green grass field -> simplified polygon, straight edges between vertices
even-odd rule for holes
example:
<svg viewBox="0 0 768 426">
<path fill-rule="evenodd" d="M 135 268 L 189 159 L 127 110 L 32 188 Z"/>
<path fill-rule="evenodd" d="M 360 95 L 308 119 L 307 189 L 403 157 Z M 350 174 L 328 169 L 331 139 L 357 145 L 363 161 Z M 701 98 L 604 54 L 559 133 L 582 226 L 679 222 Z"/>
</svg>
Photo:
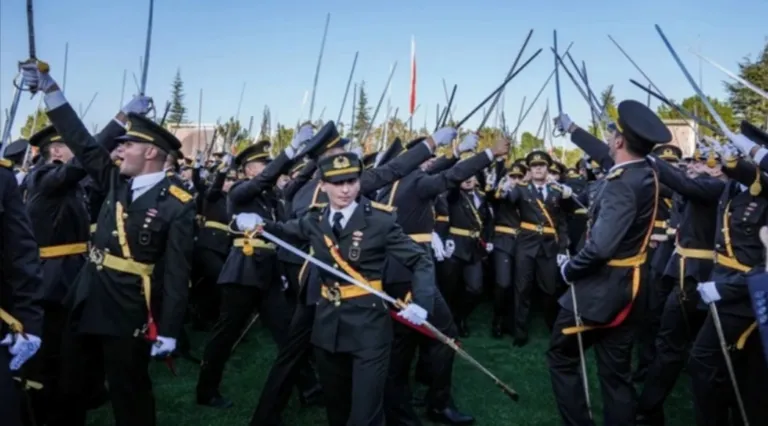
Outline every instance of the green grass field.
<svg viewBox="0 0 768 426">
<path fill-rule="evenodd" d="M 511 339 L 496 340 L 489 335 L 490 308 L 484 304 L 473 316 L 471 337 L 463 342 L 465 349 L 521 395 L 519 403 L 512 402 L 490 381 L 467 363 L 456 358 L 454 378 L 454 396 L 460 408 L 476 417 L 478 425 L 499 426 L 519 425 L 536 426 L 552 426 L 560 423 L 553 397 L 545 357 L 549 336 L 540 318 L 534 318 L 530 343 L 524 348 L 512 348 Z M 235 407 L 228 410 L 218 410 L 197 406 L 194 400 L 198 366 L 180 359 L 176 364 L 178 377 L 173 377 L 163 363 L 153 363 L 152 370 L 157 405 L 158 425 L 212 426 L 232 426 L 247 425 L 275 354 L 275 348 L 266 330 L 257 325 L 232 357 L 226 369 L 222 392 L 234 401 Z M 694 425 L 688 387 L 689 379 L 684 373 L 679 382 L 678 387 L 665 405 L 670 426 Z M 323 408 L 300 408 L 295 397 L 284 414 L 286 424 L 292 426 L 326 425 Z M 589 353 L 588 365 L 595 417 L 601 418 L 601 404 L 595 365 Z M 107 406 L 90 415 L 88 425 L 93 426 L 112 425 L 111 407 Z M 194 353 L 199 357 L 206 338 L 205 334 L 193 334 Z"/>
</svg>

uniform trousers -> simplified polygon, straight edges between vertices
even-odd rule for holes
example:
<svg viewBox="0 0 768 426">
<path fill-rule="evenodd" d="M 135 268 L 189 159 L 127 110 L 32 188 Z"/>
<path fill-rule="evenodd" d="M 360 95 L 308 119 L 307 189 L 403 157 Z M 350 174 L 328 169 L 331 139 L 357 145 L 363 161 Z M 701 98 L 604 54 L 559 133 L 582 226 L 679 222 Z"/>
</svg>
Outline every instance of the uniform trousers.
<svg viewBox="0 0 768 426">
<path fill-rule="evenodd" d="M 195 262 L 195 266 L 198 279 L 195 285 L 190 289 L 190 304 L 194 306 L 196 312 L 197 320 L 210 323 L 215 322 L 219 316 L 220 298 L 219 289 L 217 285 L 218 277 L 226 260 L 227 254 L 218 252 L 205 247 L 196 247 L 194 252 Z"/>
<path fill-rule="evenodd" d="M 463 322 L 468 318 L 478 303 L 482 295 L 483 285 L 483 263 L 479 260 L 469 262 L 456 258 L 451 258 L 444 261 L 447 267 L 446 286 L 443 293 L 457 322 Z"/>
<path fill-rule="evenodd" d="M 673 389 L 688 357 L 688 349 L 703 321 L 706 313 L 696 308 L 699 301 L 695 280 L 686 277 L 683 290 L 678 285 L 673 288 L 666 301 L 661 318 L 660 326 L 655 341 L 656 355 L 648 370 L 646 381 L 638 402 L 638 413 L 661 416 L 664 402 Z"/>
<path fill-rule="evenodd" d="M 64 333 L 62 344 L 62 367 L 57 402 L 48 423 L 49 426 L 84 426 L 86 421 L 87 401 L 85 397 L 89 383 L 87 371 L 97 365 L 103 365 L 106 379 L 109 384 L 109 394 L 116 426 L 152 426 L 156 425 L 155 410 L 155 401 L 150 377 L 148 372 L 151 344 L 141 337 L 125 336 L 112 336 L 79 334 L 69 330 Z M 93 363 L 93 359 L 100 359 L 102 363 Z"/>
<path fill-rule="evenodd" d="M 528 335 L 531 299 L 534 281 L 537 288 L 541 291 L 543 308 L 546 325 L 551 330 L 559 309 L 557 298 L 557 291 L 561 281 L 557 264 L 556 257 L 546 257 L 541 249 L 537 253 L 522 249 L 518 244 L 514 261 L 514 291 L 515 339 L 527 339 Z"/>
<path fill-rule="evenodd" d="M 648 369 L 650 365 L 656 357 L 656 337 L 661 325 L 661 319 L 667 299 L 674 285 L 674 280 L 669 277 L 665 277 L 660 273 L 653 271 L 648 277 L 646 297 L 646 311 L 644 323 L 638 331 L 637 348 L 638 360 L 633 379 L 636 382 L 644 382 L 647 376 Z"/>
<path fill-rule="evenodd" d="M 263 386 L 257 407 L 251 419 L 251 426 L 268 426 L 279 425 L 280 417 L 290 398 L 292 386 L 301 381 L 303 366 L 309 366 L 309 360 L 312 350 L 311 337 L 315 314 L 315 305 L 309 305 L 299 302 L 296 306 L 287 331 L 284 345 L 278 349 L 278 354 L 271 368 L 266 381 Z M 312 380 L 314 380 L 314 372 L 312 372 Z"/>
<path fill-rule="evenodd" d="M 260 319 L 271 333 L 274 341 L 279 348 L 284 343 L 289 321 L 290 309 L 280 288 L 274 284 L 270 285 L 266 290 L 253 286 L 244 286 L 236 284 L 221 284 L 221 299 L 220 316 L 205 349 L 197 385 L 197 394 L 199 398 L 205 399 L 219 396 L 219 388 L 222 378 L 225 365 L 232 353 L 233 346 L 244 331 L 252 315 L 257 309 L 260 313 Z"/>
<path fill-rule="evenodd" d="M 11 357 L 6 347 L 0 350 L 0 402 L 0 417 L 4 426 L 22 426 L 21 414 L 20 393 L 14 383 L 13 376 L 9 366 Z"/>
<path fill-rule="evenodd" d="M 581 334 L 585 351 L 590 347 L 594 347 L 602 395 L 604 424 L 614 426 L 635 425 L 635 391 L 631 379 L 631 356 L 635 325 L 628 320 L 616 327 L 586 331 Z M 580 368 L 580 362 L 577 335 L 563 335 L 562 329 L 576 325 L 573 313 L 565 309 L 561 309 L 556 317 L 551 336 L 547 357 L 554 394 L 563 425 L 572 426 L 592 426 L 596 423 L 589 417 Z"/>
<path fill-rule="evenodd" d="M 499 250 L 493 250 L 492 259 L 494 269 L 495 283 L 493 297 L 494 316 L 500 319 L 505 318 L 509 315 L 510 307 L 511 300 L 508 296 L 509 290 L 512 285 L 513 279 L 513 269 L 514 263 L 513 256 L 506 252 Z"/>
<path fill-rule="evenodd" d="M 32 424 L 36 423 L 45 424 L 50 406 L 53 402 L 58 385 L 61 361 L 60 357 L 61 343 L 67 316 L 67 310 L 58 303 L 44 302 L 44 316 L 40 350 L 25 365 L 25 372 L 28 379 L 41 383 L 44 387 L 39 390 L 30 389 L 28 393 L 33 407 L 32 412 L 34 419 L 29 418 L 29 410 L 24 410 L 24 424 Z"/>
<path fill-rule="evenodd" d="M 393 321 L 394 333 L 385 397 L 385 411 L 388 425 L 422 425 L 412 406 L 412 396 L 410 384 L 410 370 L 417 348 L 424 348 L 425 352 L 420 355 L 426 360 L 423 374 L 428 386 L 425 402 L 430 409 L 442 410 L 453 404 L 451 393 L 454 352 L 447 346 L 397 321 Z M 447 303 L 439 293 L 435 297 L 433 312 L 428 319 L 436 328 L 451 338 L 459 337 Z"/>
<path fill-rule="evenodd" d="M 735 396 L 725 363 L 720 342 L 710 313 L 705 320 L 692 346 L 688 368 L 692 379 L 692 389 L 696 423 L 699 426 L 724 426 L 734 424 L 741 424 L 741 416 L 735 401 Z M 768 369 L 763 356 L 759 333 L 755 330 L 748 338 L 742 350 L 736 349 L 736 343 L 748 327 L 754 322 L 754 318 L 740 317 L 721 311 L 719 315 L 736 378 L 745 407 L 750 425 L 764 425 L 768 416 Z"/>
<path fill-rule="evenodd" d="M 323 387 L 326 400 L 326 409 L 329 426 L 385 426 L 384 401 L 384 394 L 391 349 L 391 342 L 376 347 L 366 348 L 351 352 L 332 352 L 316 347 L 314 352 L 320 380 Z"/>
</svg>

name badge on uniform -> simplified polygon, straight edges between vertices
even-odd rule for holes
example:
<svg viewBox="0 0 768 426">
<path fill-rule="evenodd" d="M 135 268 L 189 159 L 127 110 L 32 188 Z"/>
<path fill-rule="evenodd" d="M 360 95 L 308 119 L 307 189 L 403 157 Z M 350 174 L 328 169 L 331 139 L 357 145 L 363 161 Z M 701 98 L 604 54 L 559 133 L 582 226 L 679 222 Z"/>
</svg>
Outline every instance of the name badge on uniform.
<svg viewBox="0 0 768 426">
<path fill-rule="evenodd" d="M 354 231 L 352 235 L 352 244 L 349 250 L 348 258 L 353 261 L 358 261 L 360 258 L 361 251 L 360 247 L 360 243 L 364 234 L 360 231 Z"/>
</svg>

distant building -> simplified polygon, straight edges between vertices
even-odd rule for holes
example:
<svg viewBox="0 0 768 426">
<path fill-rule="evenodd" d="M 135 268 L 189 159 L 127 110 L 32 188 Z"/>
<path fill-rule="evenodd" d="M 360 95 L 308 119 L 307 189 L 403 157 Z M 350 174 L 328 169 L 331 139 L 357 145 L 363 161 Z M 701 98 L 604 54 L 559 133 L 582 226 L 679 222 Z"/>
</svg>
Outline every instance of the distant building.
<svg viewBox="0 0 768 426">
<path fill-rule="evenodd" d="M 205 151 L 209 149 L 208 145 L 211 141 L 215 132 L 215 124 L 203 124 L 201 127 L 196 124 L 180 124 L 179 126 L 171 125 L 168 130 L 175 135 L 182 145 L 181 150 L 186 157 L 194 158 L 198 151 Z M 213 147 L 209 152 L 218 152 L 223 150 L 224 137 L 217 135 L 216 139 L 213 143 Z"/>
<path fill-rule="evenodd" d="M 683 157 L 692 156 L 695 149 L 696 143 L 695 123 L 691 120 L 677 119 L 663 119 L 663 121 L 670 131 L 672 135 L 672 139 L 671 143 L 679 147 L 683 151 Z"/>
</svg>

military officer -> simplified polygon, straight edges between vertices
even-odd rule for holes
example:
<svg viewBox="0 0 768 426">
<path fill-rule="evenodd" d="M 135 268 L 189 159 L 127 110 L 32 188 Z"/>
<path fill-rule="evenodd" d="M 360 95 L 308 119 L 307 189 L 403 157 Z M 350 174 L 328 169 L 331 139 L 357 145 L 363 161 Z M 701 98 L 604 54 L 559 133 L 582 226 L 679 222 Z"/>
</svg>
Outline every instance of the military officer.
<svg viewBox="0 0 768 426">
<path fill-rule="evenodd" d="M 101 352 L 116 425 L 155 425 L 155 410 L 148 365 L 151 356 L 165 357 L 173 351 L 182 328 L 186 308 L 194 224 L 194 204 L 189 194 L 166 177 L 162 168 L 169 153 L 179 149 L 181 143 L 164 128 L 138 114 L 119 114 L 114 118 L 123 123 L 128 131 L 119 138 L 123 141 L 121 165 L 116 167 L 108 152 L 93 139 L 53 79 L 33 62 L 21 66 L 25 81 L 43 94 L 49 120 L 82 166 L 100 187 L 107 189 L 107 196 L 100 213 L 97 230 L 93 237 L 89 263 L 85 265 L 68 296 L 70 314 L 62 350 L 61 401 L 55 409 L 57 417 L 48 424 L 85 425 L 83 393 L 84 360 Z"/>
<path fill-rule="evenodd" d="M 279 416 L 286 405 L 290 396 L 290 391 L 300 372 L 300 367 L 310 355 L 310 346 L 311 326 L 314 319 L 314 305 L 306 303 L 306 280 L 314 268 L 301 261 L 297 256 L 281 250 L 279 254 L 286 267 L 286 276 L 290 287 L 294 288 L 298 298 L 293 317 L 290 324 L 286 345 L 280 350 L 261 393 L 259 403 L 251 420 L 252 425 L 271 425 L 279 422 Z M 430 157 L 437 146 L 444 146 L 452 142 L 446 136 L 447 132 L 436 133 L 403 154 L 382 166 L 363 171 L 360 177 L 361 194 L 370 194 L 392 182 L 405 176 Z M 302 218 L 312 205 L 327 203 L 326 194 L 321 191 L 321 180 L 318 172 L 307 166 L 300 173 L 304 177 L 296 179 L 297 185 L 303 183 L 299 189 L 284 190 L 284 194 L 293 196 L 285 201 L 290 204 L 291 218 Z M 350 141 L 341 137 L 333 122 L 329 121 L 306 143 L 305 150 L 310 158 L 317 159 L 344 152 L 344 147 Z M 305 247 L 302 242 L 295 242 L 296 247 Z"/>
<path fill-rule="evenodd" d="M 221 306 L 219 319 L 214 327 L 213 334 L 206 346 L 196 390 L 198 404 L 219 408 L 229 408 L 233 403 L 218 392 L 225 365 L 231 355 L 233 346 L 248 323 L 250 317 L 258 308 L 279 347 L 285 338 L 284 328 L 291 314 L 281 289 L 277 266 L 277 259 L 274 245 L 257 238 L 238 236 L 233 240 L 226 260 L 217 279 L 221 289 Z M 248 179 L 234 183 L 228 192 L 227 201 L 229 215 L 235 215 L 245 212 L 258 214 L 263 217 L 274 219 L 275 209 L 271 192 L 279 176 L 289 170 L 303 140 L 300 132 L 289 146 L 273 161 L 270 157 L 271 142 L 265 140 L 249 146 L 235 157 L 236 166 L 243 169 Z"/>
<path fill-rule="evenodd" d="M 309 240 L 318 259 L 360 279 L 377 290 L 382 290 L 381 278 L 385 260 L 390 256 L 413 272 L 413 302 L 397 315 L 417 325 L 423 324 L 432 308 L 431 301 L 435 291 L 433 263 L 427 253 L 400 228 L 392 209 L 359 196 L 363 164 L 352 152 L 329 156 L 319 161 L 323 190 L 329 198 L 325 208 L 314 207 L 305 217 L 282 223 L 266 222 L 263 229 L 282 235 L 290 234 L 295 238 Z M 325 392 L 334 399 L 326 405 L 329 424 L 333 426 L 354 425 L 381 426 L 385 424 L 383 407 L 384 389 L 392 339 L 392 328 L 388 308 L 378 297 L 327 273 L 320 273 L 318 285 L 308 290 L 309 303 L 319 299 L 312 334 L 312 343 L 316 346 L 315 357 Z M 260 223 L 261 217 L 251 223 L 238 223 L 240 228 L 251 229 Z"/>
<path fill-rule="evenodd" d="M 583 248 L 570 259 L 561 255 L 558 260 L 563 280 L 573 288 L 559 299 L 561 308 L 554 325 L 547 357 L 555 396 L 563 425 L 595 425 L 588 411 L 579 365 L 579 347 L 575 333 L 583 333 L 584 347 L 595 346 L 604 405 L 604 423 L 617 426 L 634 424 L 634 408 L 635 394 L 631 379 L 631 354 L 634 329 L 632 318 L 633 304 L 639 290 L 642 266 L 645 261 L 647 247 L 653 228 L 659 193 L 658 179 L 645 158 L 656 144 L 671 141 L 671 133 L 654 112 L 637 101 L 622 101 L 618 107 L 618 122 L 609 136 L 607 148 L 613 165 L 606 176 L 604 189 L 593 210 L 589 235 Z M 556 127 L 572 133 L 576 128 L 566 114 L 555 118 Z M 585 324 L 578 327 L 575 315 L 579 315 Z M 574 296 L 578 307 L 578 312 L 574 312 Z"/>
<path fill-rule="evenodd" d="M 3 260 L 2 268 L 3 272 L 0 283 L 0 371 L 0 417 L 4 426 L 21 426 L 21 399 L 13 378 L 23 364 L 35 355 L 40 346 L 43 326 L 43 310 L 41 297 L 42 275 L 38 249 L 29 219 L 25 210 L 14 174 L 12 161 L 2 158 L 0 162 L 0 225 L 3 230 L 0 256 Z"/>
<path fill-rule="evenodd" d="M 63 142 L 53 126 L 49 126 L 31 136 L 29 143 L 41 152 L 43 163 L 27 175 L 27 209 L 40 250 L 43 269 L 43 305 L 45 310 L 41 351 L 33 360 L 27 373 L 29 377 L 43 384 L 43 389 L 32 394 L 36 421 L 45 424 L 59 375 L 60 345 L 67 314 L 64 304 L 65 297 L 87 259 L 87 244 L 90 238 L 90 216 L 82 180 L 87 176 L 86 172 L 73 158 L 72 152 Z M 108 149 L 117 143 L 113 140 L 125 132 L 124 127 L 113 121 L 97 137 L 97 142 Z M 141 97 L 126 106 L 125 110 L 139 104 Z"/>
</svg>

